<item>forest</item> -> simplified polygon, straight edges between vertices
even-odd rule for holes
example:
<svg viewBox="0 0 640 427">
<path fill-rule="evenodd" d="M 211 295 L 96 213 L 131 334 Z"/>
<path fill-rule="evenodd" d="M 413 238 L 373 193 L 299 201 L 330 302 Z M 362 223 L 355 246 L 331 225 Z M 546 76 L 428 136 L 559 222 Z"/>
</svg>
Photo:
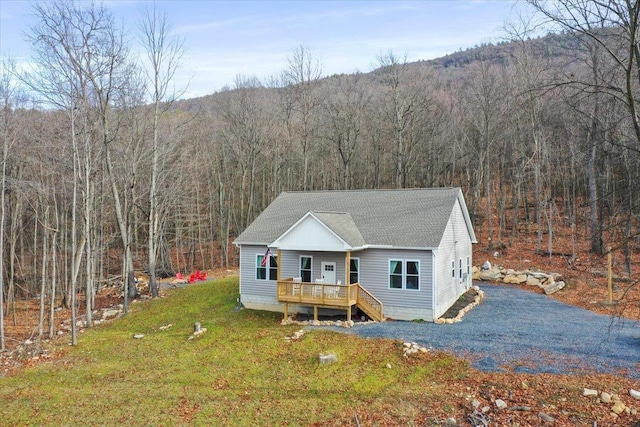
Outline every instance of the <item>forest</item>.
<svg viewBox="0 0 640 427">
<path fill-rule="evenodd" d="M 135 279 L 136 270 L 149 273 L 151 296 L 158 296 L 157 278 L 198 269 L 236 267 L 237 253 L 232 241 L 280 192 L 381 188 L 462 187 L 475 227 L 481 229 L 488 249 L 510 246 L 521 234 L 536 231 L 536 250 L 549 253 L 559 250 L 574 257 L 576 245 L 586 241 L 593 253 L 604 254 L 611 247 L 624 255 L 624 273 L 632 275 L 631 255 L 640 250 L 640 91 L 640 5 L 633 2 L 530 1 L 537 18 L 510 27 L 507 42 L 482 45 L 431 61 L 408 62 L 403 55 L 389 50 L 376 58 L 376 69 L 367 73 L 324 76 L 321 60 L 305 47 L 294 48 L 279 74 L 264 79 L 239 75 L 232 86 L 202 98 L 182 99 L 172 83 L 186 47 L 170 33 L 170 18 L 152 8 L 142 17 L 137 42 L 144 52 L 142 60 L 132 55 L 132 45 L 105 5 L 86 2 L 45 2 L 33 5 L 38 24 L 27 31 L 37 66 L 25 72 L 5 57 L 0 70 L 0 137 L 2 141 L 0 215 L 0 310 L 9 318 L 18 300 L 40 299 L 39 335 L 53 334 L 52 318 L 56 306 L 75 307 L 77 294 L 82 292 L 87 325 L 91 325 L 92 297 L 104 286 L 117 282 L 123 289 L 125 306 L 138 295 Z M 557 248 L 557 228 L 571 230 L 570 244 Z M 544 24 L 555 30 L 543 36 L 532 36 Z M 1 348 L 6 346 L 0 321 Z"/>
</svg>

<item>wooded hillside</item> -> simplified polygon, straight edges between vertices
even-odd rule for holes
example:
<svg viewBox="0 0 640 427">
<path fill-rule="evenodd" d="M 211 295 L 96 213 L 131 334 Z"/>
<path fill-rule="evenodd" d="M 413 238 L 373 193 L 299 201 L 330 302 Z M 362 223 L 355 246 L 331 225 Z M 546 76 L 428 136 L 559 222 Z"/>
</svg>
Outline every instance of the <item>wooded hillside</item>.
<svg viewBox="0 0 640 427">
<path fill-rule="evenodd" d="M 392 51 L 379 56 L 376 70 L 363 74 L 323 76 L 321 59 L 305 48 L 295 49 L 279 75 L 264 81 L 252 76 L 238 76 L 233 87 L 205 97 L 178 101 L 170 89 L 184 47 L 169 35 L 166 17 L 151 10 L 142 22 L 146 69 L 134 64 L 130 49 L 106 7 L 89 4 L 57 2 L 36 5 L 39 25 L 29 31 L 40 69 L 21 74 L 7 63 L 2 67 L 0 133 L 3 143 L 0 258 L 2 296 L 7 312 L 16 300 L 46 295 L 51 307 L 72 303 L 78 289 L 88 290 L 89 297 L 112 278 L 126 284 L 126 298 L 135 298 L 134 269 L 151 273 L 151 293 L 157 292 L 156 273 L 237 265 L 237 254 L 230 242 L 282 191 L 303 190 L 461 186 L 472 217 L 488 249 L 512 244 L 521 233 L 537 230 L 536 250 L 557 251 L 555 229 L 572 229 L 570 245 L 559 250 L 571 254 L 577 243 L 587 240 L 595 253 L 604 253 L 609 245 L 625 254 L 625 273 L 631 274 L 631 254 L 640 249 L 640 115 L 636 113 L 640 84 L 640 56 L 637 43 L 638 7 L 603 11 L 591 6 L 583 21 L 573 21 L 562 11 L 542 11 L 559 23 L 564 32 L 530 40 L 525 30 L 512 32 L 510 42 L 482 46 L 435 60 L 409 63 Z M 583 2 L 556 2 L 552 5 L 574 10 Z"/>
</svg>

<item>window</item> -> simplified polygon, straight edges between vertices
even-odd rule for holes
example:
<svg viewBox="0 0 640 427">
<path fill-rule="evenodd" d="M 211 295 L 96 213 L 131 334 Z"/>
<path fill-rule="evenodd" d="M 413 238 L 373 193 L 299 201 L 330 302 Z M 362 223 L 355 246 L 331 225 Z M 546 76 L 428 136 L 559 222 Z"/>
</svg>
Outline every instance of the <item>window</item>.
<svg viewBox="0 0 640 427">
<path fill-rule="evenodd" d="M 403 261 L 399 260 L 390 260 L 390 288 L 398 289 L 402 289 L 403 270 L 402 269 L 403 265 Z"/>
<path fill-rule="evenodd" d="M 311 282 L 312 264 L 312 257 L 304 256 L 300 256 L 300 277 L 302 278 L 302 282 L 307 282 L 307 283 Z"/>
<path fill-rule="evenodd" d="M 277 280 L 277 270 L 278 264 L 277 255 L 276 255 L 271 254 L 269 258 L 269 280 Z"/>
<path fill-rule="evenodd" d="M 467 276 L 470 276 L 471 272 L 470 263 L 470 258 L 468 255 L 466 258 L 467 272 Z"/>
<path fill-rule="evenodd" d="M 419 289 L 419 261 L 406 261 L 406 289 L 410 289 L 417 290 Z"/>
<path fill-rule="evenodd" d="M 463 270 L 462 265 L 463 267 L 462 262 L 462 258 L 460 258 L 459 261 L 459 279 L 462 279 Z"/>
<path fill-rule="evenodd" d="M 455 273 L 455 260 L 453 260 L 451 264 L 451 277 L 454 278 L 455 278 L 456 274 Z"/>
<path fill-rule="evenodd" d="M 256 280 L 277 280 L 277 255 L 275 255 L 270 253 L 266 255 L 268 258 L 267 262 L 264 262 L 264 255 L 257 255 L 256 260 Z"/>
<path fill-rule="evenodd" d="M 419 290 L 420 284 L 419 261 L 401 260 L 389 260 L 389 287 L 393 289 L 402 289 Z"/>
<path fill-rule="evenodd" d="M 350 261 L 350 275 L 349 282 L 350 284 L 359 283 L 359 258 L 351 258 Z"/>
</svg>

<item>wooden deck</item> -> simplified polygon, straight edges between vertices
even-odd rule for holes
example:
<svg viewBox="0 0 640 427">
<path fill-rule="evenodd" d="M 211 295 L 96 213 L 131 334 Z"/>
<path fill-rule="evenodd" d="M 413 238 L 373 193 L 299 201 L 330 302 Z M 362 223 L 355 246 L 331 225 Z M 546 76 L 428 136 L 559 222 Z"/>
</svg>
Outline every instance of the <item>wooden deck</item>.
<svg viewBox="0 0 640 427">
<path fill-rule="evenodd" d="M 296 282 L 292 277 L 277 281 L 277 292 L 278 300 L 285 304 L 284 315 L 286 319 L 288 315 L 288 303 L 310 306 L 314 306 L 314 319 L 317 320 L 317 308 L 326 308 L 343 309 L 347 310 L 347 319 L 351 320 L 351 310 L 356 305 L 374 320 L 380 321 L 384 320 L 382 303 L 378 300 L 358 283 L 349 285 L 316 283 Z"/>
</svg>

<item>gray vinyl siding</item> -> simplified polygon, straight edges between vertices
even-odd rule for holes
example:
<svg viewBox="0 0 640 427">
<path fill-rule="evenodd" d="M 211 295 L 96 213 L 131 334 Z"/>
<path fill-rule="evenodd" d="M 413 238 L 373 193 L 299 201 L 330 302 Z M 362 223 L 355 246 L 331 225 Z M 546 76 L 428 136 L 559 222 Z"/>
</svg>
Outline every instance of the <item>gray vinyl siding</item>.
<svg viewBox="0 0 640 427">
<path fill-rule="evenodd" d="M 312 270 L 311 277 L 312 281 L 321 277 L 321 262 L 336 262 L 336 280 L 340 280 L 344 284 L 346 283 L 345 274 L 345 265 L 346 253 L 340 252 L 327 252 L 305 251 L 281 251 L 280 269 L 281 278 L 300 277 L 300 256 L 308 256 L 312 257 Z"/>
<path fill-rule="evenodd" d="M 433 270 L 432 256 L 431 251 L 378 249 L 369 249 L 364 251 L 352 253 L 352 257 L 360 257 L 360 284 L 377 298 L 383 302 L 384 307 L 394 307 L 396 311 L 404 308 L 424 311 L 425 316 L 415 317 L 427 320 L 426 315 L 432 312 L 432 296 L 433 288 L 432 284 Z M 419 290 L 401 289 L 390 289 L 389 284 L 389 260 L 416 260 L 420 262 L 420 283 Z"/>
<path fill-rule="evenodd" d="M 459 274 L 459 260 L 462 259 L 463 273 L 466 273 L 466 258 L 469 257 L 472 265 L 472 245 L 466 223 L 459 204 L 456 201 L 450 218 L 443 234 L 442 242 L 438 250 L 434 251 L 436 267 L 435 274 L 435 307 L 434 318 L 438 318 L 456 301 L 459 296 L 467 290 L 470 284 L 470 277 L 468 277 L 466 282 L 460 283 Z M 452 279 L 451 268 L 451 262 L 455 260 L 456 277 Z"/>
<path fill-rule="evenodd" d="M 240 248 L 240 258 L 239 262 L 240 276 L 240 295 L 257 295 L 276 298 L 276 282 L 268 280 L 256 280 L 256 256 L 265 254 L 266 250 L 266 246 L 254 246 L 242 245 Z"/>
</svg>

